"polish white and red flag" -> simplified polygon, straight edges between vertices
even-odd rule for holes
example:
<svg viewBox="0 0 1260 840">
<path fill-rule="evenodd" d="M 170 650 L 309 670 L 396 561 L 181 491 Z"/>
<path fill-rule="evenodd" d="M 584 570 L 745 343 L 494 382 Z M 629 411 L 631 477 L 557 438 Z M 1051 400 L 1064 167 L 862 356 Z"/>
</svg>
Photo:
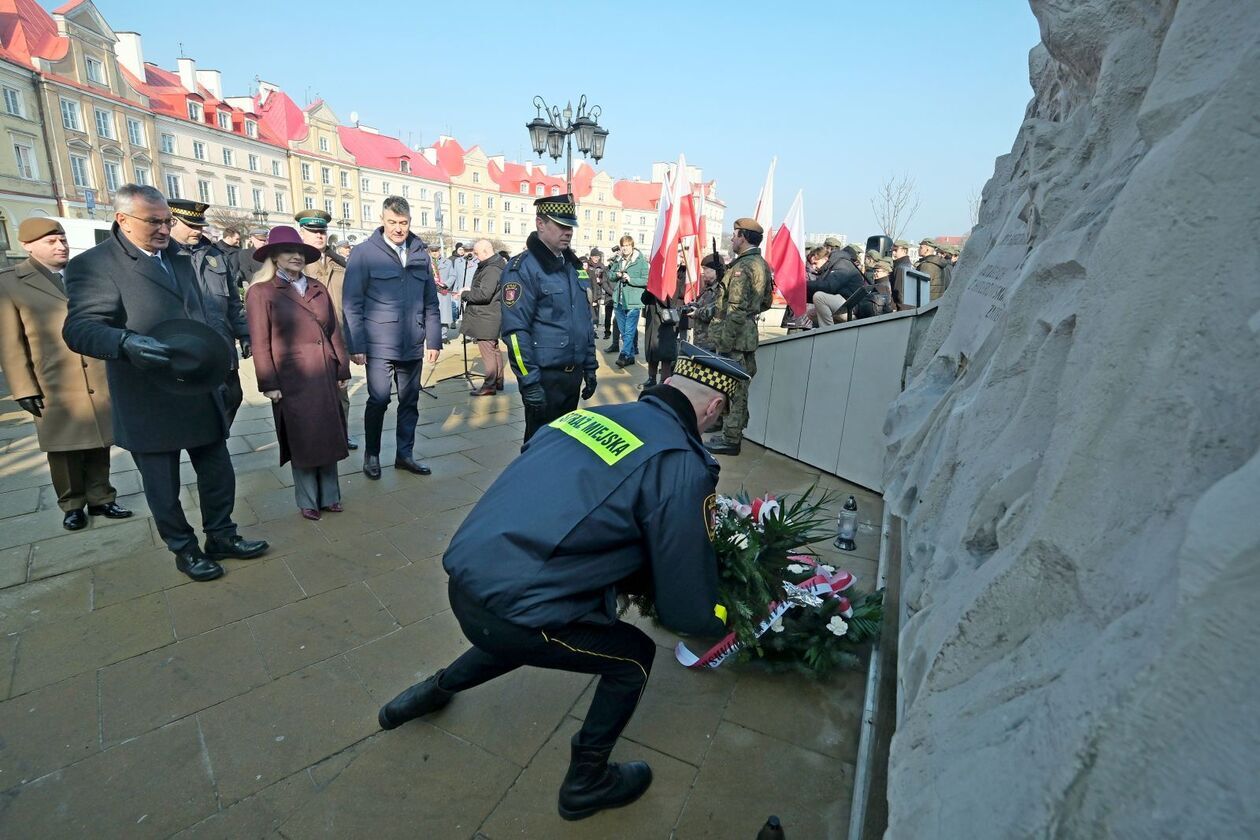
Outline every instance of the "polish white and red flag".
<svg viewBox="0 0 1260 840">
<path fill-rule="evenodd" d="M 775 285 L 794 314 L 800 316 L 806 312 L 806 283 L 807 275 L 804 244 L 803 203 L 802 194 L 799 190 L 782 225 L 775 232 L 769 254 L 768 261 L 773 273 Z"/>
<path fill-rule="evenodd" d="M 763 241 L 761 247 L 763 255 L 769 254 L 773 241 L 773 209 L 774 179 L 778 156 L 772 158 L 763 187 L 759 193 L 753 218 L 761 225 L 763 232 Z"/>
<path fill-rule="evenodd" d="M 649 264 L 648 291 L 661 301 L 676 295 L 679 247 L 684 236 L 695 237 L 695 220 L 694 203 L 684 155 L 680 154 L 674 173 L 662 182 L 661 196 L 657 209 L 658 217 Z"/>
</svg>

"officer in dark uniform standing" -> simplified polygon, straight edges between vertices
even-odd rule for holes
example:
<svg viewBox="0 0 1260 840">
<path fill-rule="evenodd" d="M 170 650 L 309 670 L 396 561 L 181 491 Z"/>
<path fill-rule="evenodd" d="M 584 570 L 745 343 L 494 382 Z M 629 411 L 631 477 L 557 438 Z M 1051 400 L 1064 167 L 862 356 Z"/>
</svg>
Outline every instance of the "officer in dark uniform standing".
<svg viewBox="0 0 1260 840">
<path fill-rule="evenodd" d="M 749 380 L 738 364 L 690 347 L 666 383 L 644 391 L 638 402 L 571 411 L 542 428 L 482 497 L 456 533 L 444 557 L 452 609 L 472 647 L 447 667 L 388 702 L 377 715 L 384 730 L 445 707 L 455 695 L 524 665 L 601 675 L 583 726 L 572 739 L 571 764 L 559 792 L 560 816 L 573 821 L 636 800 L 651 784 L 651 770 L 644 762 L 608 763 L 609 753 L 633 714 L 647 682 L 655 651 L 654 641 L 639 629 L 616 618 L 618 593 L 651 592 L 661 621 L 681 633 L 715 637 L 725 632 L 726 608 L 718 602 L 718 569 L 711 534 L 719 464 L 704 448 L 700 432 L 719 421 L 728 398 Z"/>
<path fill-rule="evenodd" d="M 251 354 L 249 331 L 239 291 L 246 280 L 236 259 L 231 258 L 205 235 L 207 203 L 171 198 L 168 202 L 172 219 L 171 238 L 191 260 L 199 285 L 207 322 L 223 335 L 231 348 L 231 366 L 225 381 L 225 407 L 229 430 L 244 398 L 239 375 L 239 359 L 235 346 L 238 341 L 242 357 L 248 359 Z"/>
<path fill-rule="evenodd" d="M 579 398 L 590 399 L 597 387 L 594 333 L 586 290 L 579 282 L 580 261 L 569 246 L 577 220 L 572 194 L 537 199 L 536 206 L 536 231 L 529 235 L 525 251 L 511 259 L 502 277 L 502 337 L 508 349 L 508 361 L 517 377 L 526 413 L 525 442 L 543 426 L 577 407 Z"/>
</svg>

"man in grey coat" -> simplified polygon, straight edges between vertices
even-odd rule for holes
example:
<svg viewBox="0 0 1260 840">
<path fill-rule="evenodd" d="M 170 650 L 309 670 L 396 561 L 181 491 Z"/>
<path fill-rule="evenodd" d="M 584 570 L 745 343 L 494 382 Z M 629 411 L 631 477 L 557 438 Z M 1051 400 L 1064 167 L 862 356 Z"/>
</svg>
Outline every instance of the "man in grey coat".
<svg viewBox="0 0 1260 840">
<path fill-rule="evenodd" d="M 186 318 L 212 324 L 190 258 L 170 239 L 171 211 L 163 195 L 152 187 L 127 184 L 115 193 L 115 221 L 108 239 L 68 262 L 64 276 L 69 308 L 62 334 L 71 351 L 106 361 L 116 444 L 132 452 L 158 532 L 175 557 L 178 570 L 197 581 L 213 580 L 224 574 L 219 558 L 256 558 L 269 548 L 267 541 L 242 539 L 232 518 L 236 479 L 226 444 L 228 430 L 223 387 L 206 393 L 180 394 L 159 391 L 152 376 L 171 368 L 170 348 L 147 334 L 164 321 Z M 204 553 L 179 503 L 181 450 L 187 450 L 195 473 L 206 541 Z"/>
</svg>

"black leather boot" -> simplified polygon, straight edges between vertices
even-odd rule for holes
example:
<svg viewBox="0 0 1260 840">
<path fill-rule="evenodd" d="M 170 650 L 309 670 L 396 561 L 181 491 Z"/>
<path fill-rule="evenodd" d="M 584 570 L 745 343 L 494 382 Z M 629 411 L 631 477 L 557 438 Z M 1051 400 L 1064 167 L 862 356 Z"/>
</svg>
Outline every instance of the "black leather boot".
<svg viewBox="0 0 1260 840">
<path fill-rule="evenodd" d="M 450 703 L 456 692 L 447 692 L 438 686 L 438 681 L 444 668 L 426 680 L 407 689 L 383 706 L 378 713 L 378 722 L 382 729 L 391 730 L 408 721 L 441 709 Z"/>
<path fill-rule="evenodd" d="M 612 748 L 592 748 L 580 746 L 574 736 L 571 749 L 571 764 L 559 791 L 558 808 L 561 818 L 572 821 L 583 819 L 605 809 L 620 807 L 634 802 L 649 788 L 653 775 L 648 764 L 638 761 L 619 764 L 607 762 Z"/>
</svg>

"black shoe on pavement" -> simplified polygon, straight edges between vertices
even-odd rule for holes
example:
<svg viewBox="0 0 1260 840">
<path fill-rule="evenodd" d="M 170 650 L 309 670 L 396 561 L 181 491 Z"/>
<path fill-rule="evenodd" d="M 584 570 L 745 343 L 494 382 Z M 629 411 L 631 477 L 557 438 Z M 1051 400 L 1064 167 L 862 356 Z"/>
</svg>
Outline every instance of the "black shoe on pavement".
<svg viewBox="0 0 1260 840">
<path fill-rule="evenodd" d="M 348 450 L 353 451 L 358 449 L 359 445 L 355 439 L 351 437 L 347 437 L 346 443 Z"/>
<path fill-rule="evenodd" d="M 622 368 L 633 364 L 633 360 L 624 355 L 619 355 L 615 362 L 615 366 Z"/>
<path fill-rule="evenodd" d="M 364 455 L 363 473 L 370 479 L 375 481 L 381 478 L 381 469 L 378 455 Z"/>
<path fill-rule="evenodd" d="M 431 469 L 427 466 L 417 462 L 412 458 L 396 458 L 394 464 L 395 468 L 407 471 L 415 474 L 427 476 L 431 474 Z"/>
<path fill-rule="evenodd" d="M 719 434 L 713 436 L 706 440 L 704 445 L 709 452 L 716 455 L 724 455 L 739 456 L 741 448 L 741 443 L 729 441 Z"/>
<path fill-rule="evenodd" d="M 618 352 L 619 349 L 617 345 L 611 344 L 605 348 L 604 352 L 610 353 L 614 352 Z"/>
<path fill-rule="evenodd" d="M 640 386 L 641 390 L 646 390 L 654 387 L 658 384 L 654 378 L 648 378 Z"/>
<path fill-rule="evenodd" d="M 561 818 L 572 821 L 583 819 L 605 809 L 619 807 L 632 803 L 645 793 L 652 781 L 652 771 L 647 763 L 639 761 L 618 764 L 607 761 L 612 748 L 595 749 L 580 746 L 574 741 L 571 747 L 571 763 L 559 791 L 558 808 Z"/>
<path fill-rule="evenodd" d="M 81 509 L 76 509 L 65 513 L 63 519 L 63 528 L 70 531 L 75 531 L 80 530 L 87 526 L 89 521 L 85 512 Z"/>
<path fill-rule="evenodd" d="M 120 506 L 114 502 L 109 502 L 101 505 L 89 505 L 87 509 L 88 514 L 92 516 L 104 516 L 105 518 L 116 519 L 129 518 L 133 516 L 133 512 Z"/>
<path fill-rule="evenodd" d="M 195 546 L 189 549 L 175 554 L 176 567 L 179 571 L 195 581 L 202 582 L 216 579 L 224 575 L 224 569 L 219 563 L 204 554 Z"/>
<path fill-rule="evenodd" d="M 229 537 L 207 536 L 205 544 L 205 554 L 214 560 L 229 559 L 251 559 L 261 556 L 269 549 L 269 543 L 264 540 L 247 540 L 239 535 L 235 534 Z"/>
<path fill-rule="evenodd" d="M 439 687 L 438 682 L 444 668 L 426 680 L 407 689 L 379 709 L 378 716 L 378 723 L 383 730 L 391 730 L 408 721 L 441 709 L 450 703 L 455 693 L 446 691 Z"/>
</svg>

